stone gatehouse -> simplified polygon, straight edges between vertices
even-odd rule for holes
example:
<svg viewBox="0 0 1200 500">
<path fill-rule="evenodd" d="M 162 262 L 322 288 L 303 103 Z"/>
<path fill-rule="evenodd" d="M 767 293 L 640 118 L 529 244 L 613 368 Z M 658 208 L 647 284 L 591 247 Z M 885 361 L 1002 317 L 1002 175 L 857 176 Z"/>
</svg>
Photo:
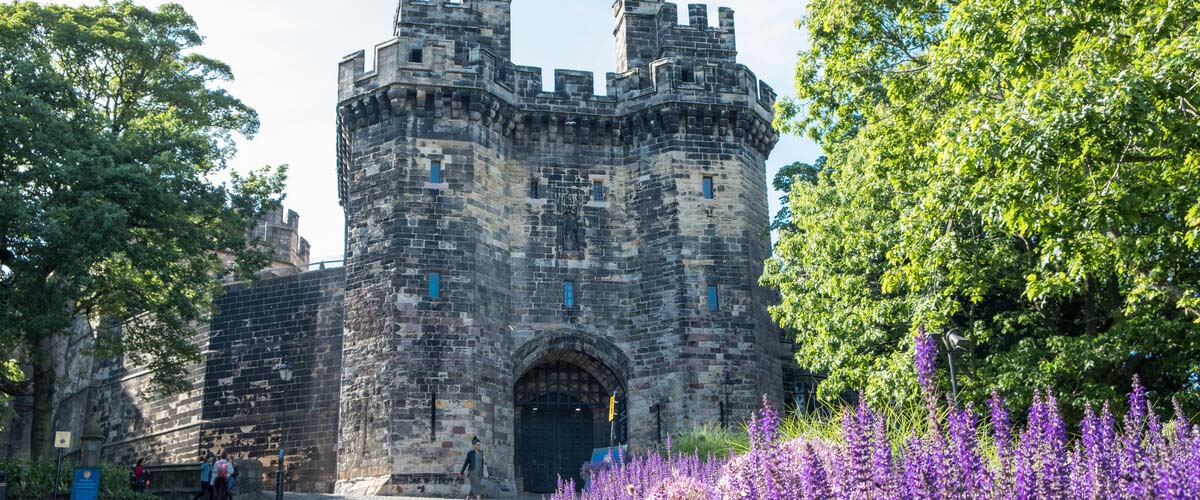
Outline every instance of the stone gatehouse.
<svg viewBox="0 0 1200 500">
<path fill-rule="evenodd" d="M 146 456 L 165 461 L 191 461 L 206 449 L 262 460 L 272 479 L 280 438 L 285 442 L 288 489 L 395 494 L 457 494 L 457 469 L 473 435 L 484 441 L 492 473 L 510 491 L 550 492 L 556 476 L 575 477 L 592 449 L 617 441 L 645 448 L 699 424 L 743 420 L 766 396 L 782 402 L 791 349 L 766 311 L 774 296 L 757 282 L 769 250 L 766 160 L 778 138 L 771 126 L 775 92 L 736 60 L 734 12 L 720 8 L 718 26 L 710 28 L 705 5 L 688 6 L 688 24 L 677 23 L 677 6 L 657 0 L 615 0 L 616 72 L 606 74 L 606 95 L 595 94 L 592 73 L 556 69 L 554 91 L 542 91 L 542 69 L 515 65 L 510 58 L 510 0 L 401 0 L 393 38 L 375 47 L 375 68 L 368 69 L 363 51 L 339 63 L 338 189 L 346 220 L 346 265 L 233 286 L 220 302 L 221 311 L 196 339 L 208 346 L 206 361 L 192 372 L 196 390 L 166 402 L 138 396 L 146 375 L 120 363 L 103 364 L 91 398 L 101 403 L 109 457 Z M 283 384 L 275 372 L 285 360 L 295 369 L 294 379 Z M 608 398 L 617 394 L 619 425 L 607 422 Z"/>
</svg>

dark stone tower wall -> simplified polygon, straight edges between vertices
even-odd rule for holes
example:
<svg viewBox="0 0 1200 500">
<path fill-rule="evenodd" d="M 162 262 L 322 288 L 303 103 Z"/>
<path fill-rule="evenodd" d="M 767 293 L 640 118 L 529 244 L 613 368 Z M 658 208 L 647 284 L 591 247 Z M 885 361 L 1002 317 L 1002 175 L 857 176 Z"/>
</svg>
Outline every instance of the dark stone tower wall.
<svg viewBox="0 0 1200 500">
<path fill-rule="evenodd" d="M 260 280 L 253 284 L 231 284 L 217 300 L 218 312 L 208 324 L 200 327 L 194 340 L 205 352 L 204 362 L 189 367 L 187 376 L 194 388 L 181 394 L 162 397 L 150 391 L 150 372 L 126 359 L 104 361 L 95 374 L 100 427 L 105 439 L 103 459 L 113 463 L 134 463 L 139 456 L 151 464 L 196 464 L 206 454 L 230 453 L 234 458 L 258 460 L 264 464 L 263 484 L 274 485 L 280 438 L 284 437 L 287 491 L 331 492 L 334 485 L 337 452 L 338 404 L 342 358 L 343 269 L 333 269 Z M 281 382 L 277 367 L 285 358 L 294 369 L 292 381 Z"/>
<path fill-rule="evenodd" d="M 337 491 L 346 493 L 459 494 L 455 467 L 475 434 L 486 442 L 493 475 L 519 487 L 514 386 L 526 371 L 545 359 L 570 359 L 595 371 L 607 390 L 619 390 L 627 403 L 630 442 L 645 447 L 663 435 L 721 419 L 720 407 L 728 401 L 732 420 L 746 418 L 764 394 L 782 400 L 781 362 L 788 354 L 766 310 L 772 296 L 756 284 L 768 249 L 765 161 L 778 137 L 770 126 L 775 93 L 736 61 L 732 11 L 722 8 L 719 28 L 710 28 L 703 7 L 691 6 L 689 25 L 676 24 L 674 5 L 650 1 L 617 1 L 618 73 L 607 74 L 607 95 L 593 95 L 592 73 L 556 69 L 554 92 L 542 92 L 542 69 L 512 65 L 508 55 L 508 1 L 402 1 L 396 38 L 376 47 L 376 67 L 368 72 L 363 52 L 346 57 L 339 68 L 339 183 L 347 219 L 347 284 Z M 707 310 L 707 286 L 719 287 L 720 309 Z M 563 304 L 563 282 L 575 283 L 576 304 Z M 715 197 L 705 200 L 700 186 L 705 175 L 714 179 Z M 441 297 L 429 297 L 429 276 L 441 275 Z M 441 165 L 441 183 L 430 182 L 432 163 Z M 590 190 L 597 181 L 603 186 L 603 200 L 593 200 Z"/>
<path fill-rule="evenodd" d="M 280 445 L 285 449 L 285 487 L 290 491 L 332 492 L 337 453 L 338 402 L 342 364 L 344 269 L 331 269 L 262 280 L 252 284 L 233 285 L 217 300 L 218 314 L 212 318 L 203 381 L 203 401 L 199 434 L 199 449 L 216 454 L 224 452 L 240 459 L 255 459 L 263 463 L 264 484 L 274 485 Z M 281 380 L 279 369 L 285 360 L 294 372 L 290 381 Z"/>
</svg>

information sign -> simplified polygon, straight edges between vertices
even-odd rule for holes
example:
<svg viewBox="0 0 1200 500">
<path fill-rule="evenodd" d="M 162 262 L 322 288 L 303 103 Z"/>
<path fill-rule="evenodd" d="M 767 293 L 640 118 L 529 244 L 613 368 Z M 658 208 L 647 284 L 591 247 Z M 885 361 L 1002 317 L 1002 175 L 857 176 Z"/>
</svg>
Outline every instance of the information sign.
<svg viewBox="0 0 1200 500">
<path fill-rule="evenodd" d="M 75 469 L 74 480 L 72 484 L 71 495 L 70 500 L 98 500 L 100 488 L 101 472 L 101 468 L 85 468 L 81 467 Z"/>
<path fill-rule="evenodd" d="M 71 432 L 55 432 L 55 448 L 60 449 L 69 449 L 71 444 Z"/>
</svg>

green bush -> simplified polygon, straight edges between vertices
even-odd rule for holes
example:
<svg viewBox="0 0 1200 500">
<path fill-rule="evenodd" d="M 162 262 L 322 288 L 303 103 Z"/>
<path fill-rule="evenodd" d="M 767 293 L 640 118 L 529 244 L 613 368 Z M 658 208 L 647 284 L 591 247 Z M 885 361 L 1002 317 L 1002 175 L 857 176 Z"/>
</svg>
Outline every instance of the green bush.
<svg viewBox="0 0 1200 500">
<path fill-rule="evenodd" d="M 50 460 L 40 460 L 34 461 L 10 458 L 0 460 L 0 470 L 7 472 L 8 482 L 8 495 L 10 499 L 38 499 L 53 498 L 55 462 Z M 129 469 L 123 465 L 103 464 L 102 469 L 100 495 L 100 500 L 160 500 L 155 495 L 134 492 L 129 483 Z M 74 463 L 64 460 L 62 464 L 59 492 L 64 495 L 69 495 L 74 475 Z"/>
<path fill-rule="evenodd" d="M 23 498 L 42 498 L 51 496 L 54 488 L 54 481 L 55 463 L 51 461 L 31 461 L 9 458 L 0 461 L 0 468 L 7 472 L 8 482 L 8 494 L 10 498 L 18 499 Z M 63 466 L 61 491 L 69 491 L 71 464 L 64 461 Z"/>
</svg>

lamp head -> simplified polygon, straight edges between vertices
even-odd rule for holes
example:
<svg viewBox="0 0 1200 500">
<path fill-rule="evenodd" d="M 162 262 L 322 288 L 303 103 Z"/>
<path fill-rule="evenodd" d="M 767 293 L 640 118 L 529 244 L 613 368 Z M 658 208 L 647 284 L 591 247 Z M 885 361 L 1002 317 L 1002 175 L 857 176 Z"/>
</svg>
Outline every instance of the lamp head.
<svg viewBox="0 0 1200 500">
<path fill-rule="evenodd" d="M 963 336 L 961 331 L 957 329 L 952 329 L 946 333 L 945 338 L 948 347 L 952 349 L 957 350 L 965 348 L 966 346 L 967 339 Z"/>
</svg>

